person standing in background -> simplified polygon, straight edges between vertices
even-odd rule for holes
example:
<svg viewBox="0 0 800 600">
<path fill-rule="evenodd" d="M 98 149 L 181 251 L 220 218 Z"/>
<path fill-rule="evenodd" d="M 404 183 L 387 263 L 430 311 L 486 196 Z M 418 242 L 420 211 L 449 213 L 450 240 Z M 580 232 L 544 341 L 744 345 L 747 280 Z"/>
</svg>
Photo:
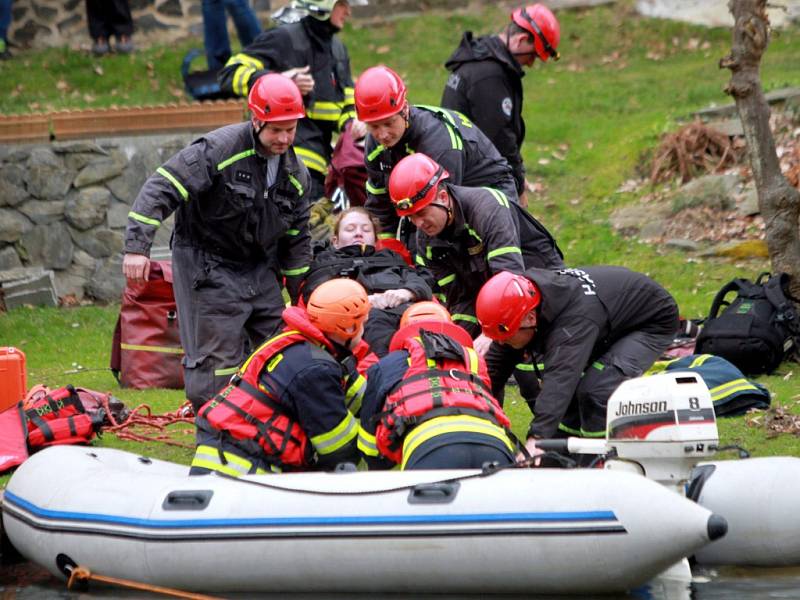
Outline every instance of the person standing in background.
<svg viewBox="0 0 800 600">
<path fill-rule="evenodd" d="M 0 0 L 0 59 L 4 60 L 12 57 L 8 49 L 7 33 L 11 22 L 11 12 L 12 0 Z"/>
<path fill-rule="evenodd" d="M 133 33 L 133 22 L 128 0 L 86 0 L 87 17 L 90 36 L 93 40 L 92 53 L 96 56 L 101 56 L 109 53 L 111 49 L 110 44 L 111 37 L 116 37 L 115 51 L 119 53 L 128 54 L 134 51 L 134 46 L 131 38 Z"/>
<path fill-rule="evenodd" d="M 232 18 L 236 29 L 238 38 L 242 47 L 249 45 L 261 31 L 260 23 L 248 0 L 202 0 L 202 9 L 204 32 L 204 43 L 208 69 L 214 71 L 221 69 L 229 59 L 231 55 L 230 39 L 228 33 L 226 11 Z"/>
</svg>

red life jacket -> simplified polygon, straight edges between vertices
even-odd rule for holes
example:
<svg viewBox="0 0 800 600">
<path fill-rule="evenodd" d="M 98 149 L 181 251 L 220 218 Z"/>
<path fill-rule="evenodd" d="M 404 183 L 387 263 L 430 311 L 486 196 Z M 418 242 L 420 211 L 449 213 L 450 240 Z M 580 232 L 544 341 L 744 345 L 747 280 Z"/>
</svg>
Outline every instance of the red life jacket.
<svg viewBox="0 0 800 600">
<path fill-rule="evenodd" d="M 458 335 L 459 326 L 450 324 L 440 324 L 436 333 L 421 329 L 418 337 L 407 337 L 400 341 L 401 348 L 408 351 L 410 365 L 398 386 L 388 395 L 376 429 L 376 442 L 379 452 L 398 464 L 402 462 L 402 445 L 405 434 L 420 423 L 437 417 L 462 414 L 486 419 L 503 428 L 510 428 L 510 421 L 490 392 L 491 387 L 485 363 L 472 348 L 458 342 L 446 333 L 448 326 L 454 328 L 452 334 Z"/>
<path fill-rule="evenodd" d="M 97 413 L 94 419 L 86 411 L 74 387 L 69 385 L 50 392 L 27 406 L 25 412 L 28 429 L 28 445 L 32 451 L 52 445 L 90 443 L 102 425 L 104 415 L 102 410 Z"/>
<path fill-rule="evenodd" d="M 277 400 L 272 394 L 259 385 L 259 376 L 264 368 L 271 369 L 270 361 L 283 350 L 292 345 L 305 342 L 320 344 L 332 350 L 331 344 L 317 328 L 307 320 L 304 309 L 289 307 L 284 312 L 284 319 L 288 325 L 282 332 L 266 341 L 248 358 L 226 387 L 200 408 L 197 424 L 222 432 L 229 436 L 234 444 L 239 440 L 243 448 L 247 446 L 246 442 L 255 441 L 267 456 L 267 462 L 279 467 L 301 467 L 309 464 L 312 454 L 312 449 L 307 435 L 293 416 Z"/>
</svg>

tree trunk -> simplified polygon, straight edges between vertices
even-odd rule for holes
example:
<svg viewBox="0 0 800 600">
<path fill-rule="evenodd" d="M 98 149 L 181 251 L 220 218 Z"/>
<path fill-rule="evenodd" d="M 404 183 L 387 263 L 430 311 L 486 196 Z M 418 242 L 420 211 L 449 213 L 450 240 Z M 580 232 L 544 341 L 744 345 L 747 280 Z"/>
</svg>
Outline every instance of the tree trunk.
<svg viewBox="0 0 800 600">
<path fill-rule="evenodd" d="M 770 110 L 760 85 L 759 64 L 768 44 L 770 32 L 769 23 L 765 10 L 767 0 L 729 0 L 728 7 L 734 18 L 732 53 L 720 60 L 720 68 L 728 68 L 733 73 L 725 91 L 734 98 L 743 128 L 757 192 L 760 211 L 765 223 L 767 244 L 773 272 L 786 272 L 792 276 L 791 289 L 794 297 L 800 297 L 800 192 L 791 185 L 781 172 L 774 141 L 769 125 Z"/>
</svg>

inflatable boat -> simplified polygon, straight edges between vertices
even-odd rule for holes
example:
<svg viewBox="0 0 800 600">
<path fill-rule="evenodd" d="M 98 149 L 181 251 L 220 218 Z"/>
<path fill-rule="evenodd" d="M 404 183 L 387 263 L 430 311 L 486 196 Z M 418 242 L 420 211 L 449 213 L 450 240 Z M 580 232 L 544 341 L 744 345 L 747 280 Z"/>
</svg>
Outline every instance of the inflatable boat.
<svg viewBox="0 0 800 600">
<path fill-rule="evenodd" d="M 340 592 L 563 593 L 617 592 L 635 588 L 725 533 L 724 521 L 701 506 L 640 475 L 602 470 L 510 469 L 495 471 L 437 471 L 308 473 L 250 476 L 237 479 L 214 475 L 189 477 L 185 467 L 113 449 L 61 446 L 40 451 L 21 465 L 9 482 L 2 501 L 5 532 L 22 555 L 62 577 L 76 564 L 101 575 L 202 592 L 315 591 Z"/>
</svg>

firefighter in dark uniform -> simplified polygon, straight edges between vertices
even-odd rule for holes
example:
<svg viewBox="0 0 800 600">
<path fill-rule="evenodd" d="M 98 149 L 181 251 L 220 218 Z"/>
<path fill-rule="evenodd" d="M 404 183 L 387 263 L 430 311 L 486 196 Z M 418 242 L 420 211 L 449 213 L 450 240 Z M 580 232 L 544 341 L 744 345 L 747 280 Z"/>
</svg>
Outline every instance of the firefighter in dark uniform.
<svg viewBox="0 0 800 600">
<path fill-rule="evenodd" d="M 490 392 L 485 363 L 472 347 L 472 340 L 467 332 L 451 322 L 448 310 L 435 302 L 421 302 L 413 305 L 404 313 L 400 328 L 391 341 L 391 352 L 368 370 L 357 445 L 371 469 L 388 468 L 395 464 L 407 469 L 478 468 L 487 463 L 510 464 L 514 458 L 513 446 L 507 433 L 510 422 Z"/>
<path fill-rule="evenodd" d="M 364 378 L 355 371 L 355 360 L 351 351 L 360 341 L 370 305 L 366 292 L 358 283 L 347 279 L 334 279 L 320 286 L 312 295 L 306 308 L 290 307 L 284 310 L 285 329 L 267 341 L 251 355 L 226 387 L 200 409 L 197 416 L 198 442 L 190 473 L 194 475 L 217 471 L 233 476 L 288 470 L 331 469 L 341 462 L 358 462 L 357 440 L 358 424 L 354 415 L 358 413 L 365 388 Z"/>
<path fill-rule="evenodd" d="M 531 67 L 537 58 L 545 62 L 550 58 L 559 60 L 557 49 L 560 39 L 560 25 L 553 13 L 542 4 L 535 4 L 512 11 L 511 21 L 502 34 L 474 38 L 472 32 L 465 33 L 459 46 L 444 65 L 451 73 L 446 83 L 441 102 L 442 106 L 462 113 L 472 120 L 494 144 L 513 170 L 517 191 L 524 207 L 525 170 L 521 154 L 521 147 L 525 137 L 525 123 L 522 116 L 523 96 L 522 78 L 524 74 L 523 67 Z"/>
<path fill-rule="evenodd" d="M 348 277 L 361 283 L 370 295 L 371 309 L 365 328 L 364 339 L 379 358 L 387 353 L 391 337 L 397 331 L 402 314 L 413 302 L 431 300 L 433 291 L 427 281 L 398 254 L 389 249 L 376 249 L 376 226 L 369 212 L 364 207 L 353 207 L 338 214 L 330 246 L 320 249 L 315 255 L 302 287 L 302 295 L 306 303 L 311 293 L 323 282 L 336 277 Z"/>
<path fill-rule="evenodd" d="M 450 174 L 451 181 L 457 185 L 490 187 L 503 193 L 510 202 L 517 202 L 516 187 L 511 168 L 487 137 L 462 114 L 438 107 L 412 106 L 406 101 L 406 87 L 400 76 L 386 66 L 377 66 L 366 70 L 359 78 L 355 90 L 356 109 L 360 120 L 365 122 L 369 133 L 365 145 L 365 158 L 368 178 L 366 207 L 376 216 L 381 226 L 380 238 L 394 238 L 400 221 L 388 196 L 388 180 L 392 170 L 402 158 L 416 152 L 425 153 L 441 164 Z"/>
<path fill-rule="evenodd" d="M 484 334 L 518 352 L 532 351 L 543 358 L 542 390 L 530 405 L 533 415 L 526 446 L 532 455 L 538 453 L 534 443 L 537 439 L 568 436 L 601 437 L 605 435 L 606 408 L 609 396 L 623 380 L 642 375 L 670 344 L 678 328 L 678 308 L 668 291 L 646 276 L 621 267 L 599 266 L 580 269 L 548 270 L 529 268 L 523 274 L 499 273 L 483 285 L 476 302 L 477 315 Z M 513 369 L 514 356 L 506 364 Z"/>
<path fill-rule="evenodd" d="M 348 52 L 336 34 L 340 32 L 350 14 L 350 5 L 366 5 L 366 0 L 301 0 L 293 6 L 307 14 L 299 22 L 285 24 L 265 31 L 239 53 L 231 57 L 218 76 L 222 89 L 239 96 L 246 96 L 256 81 L 266 73 L 279 72 L 294 79 L 304 96 L 307 114 L 298 124 L 295 148 L 298 155 L 311 173 L 313 186 L 308 198 L 313 202 L 323 195 L 325 178 L 332 153 L 331 144 L 333 134 L 344 130 L 345 124 L 354 119 L 353 98 L 353 83 Z M 350 132 L 357 140 L 365 135 L 364 125 L 353 121 Z"/>
<path fill-rule="evenodd" d="M 278 328 L 285 303 L 281 293 L 283 277 L 290 296 L 297 299 L 300 284 L 310 261 L 307 193 L 310 185 L 308 171 L 298 159 L 291 145 L 298 120 L 304 115 L 300 91 L 290 79 L 274 73 L 254 87 L 247 101 L 252 112 L 252 120 L 211 131 L 172 157 L 145 182 L 129 213 L 122 270 L 130 282 L 146 281 L 149 273 L 149 252 L 158 226 L 174 211 L 176 215 L 172 244 L 174 286 L 184 358 L 185 394 L 196 410 L 226 383 L 251 350 Z"/>
</svg>

